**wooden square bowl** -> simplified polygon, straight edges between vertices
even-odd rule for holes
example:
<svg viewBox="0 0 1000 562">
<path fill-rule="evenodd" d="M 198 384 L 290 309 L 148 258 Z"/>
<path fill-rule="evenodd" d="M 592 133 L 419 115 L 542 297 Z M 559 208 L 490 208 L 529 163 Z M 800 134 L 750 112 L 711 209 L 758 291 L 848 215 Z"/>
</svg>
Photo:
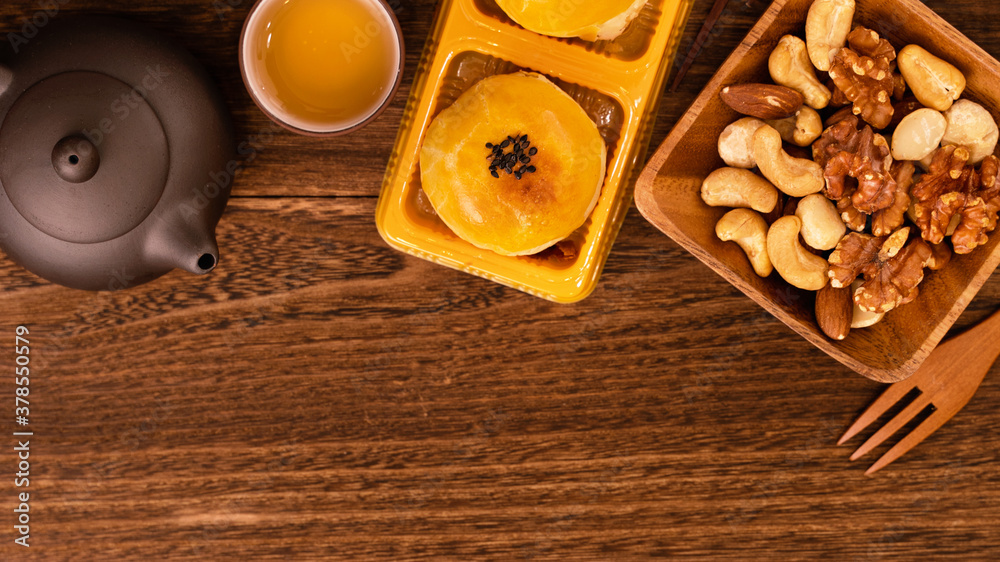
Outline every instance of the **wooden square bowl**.
<svg viewBox="0 0 1000 562">
<path fill-rule="evenodd" d="M 946 333 L 1000 262 L 1000 232 L 992 234 L 988 244 L 965 256 L 956 256 L 943 271 L 928 272 L 916 300 L 887 314 L 882 322 L 870 328 L 852 331 L 844 341 L 831 341 L 819 330 L 814 321 L 814 293 L 793 288 L 775 274 L 763 279 L 755 274 L 742 250 L 736 244 L 717 240 L 713 226 L 728 209 L 708 207 L 700 198 L 700 184 L 710 172 L 725 165 L 717 152 L 717 139 L 725 127 L 741 116 L 722 103 L 718 94 L 724 86 L 752 82 L 771 82 L 766 61 L 780 38 L 788 33 L 804 38 L 804 22 L 812 0 L 776 0 L 720 69 L 659 148 L 637 182 L 635 197 L 637 206 L 646 219 L 798 333 L 831 356 L 866 377 L 883 382 L 897 382 L 913 373 Z M 918 0 L 858 0 L 854 24 L 870 27 L 891 41 L 897 50 L 913 42 L 957 66 L 967 77 L 968 85 L 963 97 L 981 103 L 997 120 L 1000 107 L 1000 64 Z"/>
</svg>

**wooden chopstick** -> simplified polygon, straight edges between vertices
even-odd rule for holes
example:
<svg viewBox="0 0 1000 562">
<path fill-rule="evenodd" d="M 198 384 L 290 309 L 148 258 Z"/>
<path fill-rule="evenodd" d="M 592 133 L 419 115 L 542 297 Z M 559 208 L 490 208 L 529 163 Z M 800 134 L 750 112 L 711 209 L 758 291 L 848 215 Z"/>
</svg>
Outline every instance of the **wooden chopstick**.
<svg viewBox="0 0 1000 562">
<path fill-rule="evenodd" d="M 716 0 L 707 17 L 699 33 L 693 43 L 686 56 L 683 64 L 668 91 L 672 92 L 676 91 L 684 77 L 699 54 L 704 44 L 715 25 L 720 18 L 722 13 L 729 0 Z"/>
</svg>

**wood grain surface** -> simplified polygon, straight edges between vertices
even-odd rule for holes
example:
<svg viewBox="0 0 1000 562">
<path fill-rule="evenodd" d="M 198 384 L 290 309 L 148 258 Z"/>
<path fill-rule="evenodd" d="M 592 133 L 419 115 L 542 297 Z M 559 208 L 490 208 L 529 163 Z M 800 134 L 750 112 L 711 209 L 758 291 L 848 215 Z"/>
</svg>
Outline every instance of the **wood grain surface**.
<svg viewBox="0 0 1000 562">
<path fill-rule="evenodd" d="M 125 293 L 84 293 L 51 285 L 0 258 L 0 332 L 11 344 L 0 351 L 0 366 L 13 370 L 15 326 L 31 330 L 30 488 L 15 488 L 14 379 L 7 374 L 0 385 L 0 424 L 7 432 L 0 449 L 0 559 L 7 560 L 416 560 L 618 560 L 684 556 L 696 559 L 988 560 L 1000 558 L 1000 412 L 1000 379 L 993 371 L 966 409 L 928 440 L 873 478 L 862 474 L 873 457 L 849 463 L 850 446 L 835 447 L 837 438 L 884 387 L 849 371 L 782 325 L 631 210 L 596 293 L 578 305 L 557 305 L 393 251 L 378 237 L 373 218 L 379 185 L 434 8 L 433 0 L 401 1 L 399 14 L 408 45 L 405 84 L 393 106 L 362 134 L 320 141 L 274 130 L 251 102 L 239 79 L 235 44 L 251 0 L 166 0 L 158 4 L 111 0 L 57 0 L 61 12 L 123 14 L 163 31 L 196 54 L 216 77 L 231 107 L 240 137 L 267 139 L 239 179 L 219 232 L 221 266 L 205 278 L 177 272 Z M 767 5 L 762 1 L 732 0 L 678 92 L 664 97 L 653 142 L 660 141 Z M 996 57 L 1000 54 L 994 3 L 983 0 L 934 1 L 925 2 Z M 956 326 L 966 328 L 1000 306 L 1000 281 L 991 278 Z M 9 0 L 0 5 L 0 33 L 16 32 L 45 2 Z M 17 492 L 30 491 L 30 549 L 15 545 Z M 686 51 L 713 2 L 696 0 L 681 46 Z"/>
</svg>

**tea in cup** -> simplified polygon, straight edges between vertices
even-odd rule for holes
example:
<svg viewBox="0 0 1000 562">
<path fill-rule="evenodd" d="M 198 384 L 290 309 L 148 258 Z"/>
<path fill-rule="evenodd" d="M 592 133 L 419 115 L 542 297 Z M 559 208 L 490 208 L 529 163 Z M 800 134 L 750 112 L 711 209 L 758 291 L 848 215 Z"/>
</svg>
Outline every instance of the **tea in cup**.
<svg viewBox="0 0 1000 562">
<path fill-rule="evenodd" d="M 382 0 L 259 0 L 245 22 L 240 43 L 240 65 L 245 85 L 258 107 L 274 121 L 295 132 L 317 136 L 339 135 L 358 129 L 376 118 L 389 103 L 398 87 L 402 74 L 404 46 L 399 24 L 389 6 Z"/>
</svg>

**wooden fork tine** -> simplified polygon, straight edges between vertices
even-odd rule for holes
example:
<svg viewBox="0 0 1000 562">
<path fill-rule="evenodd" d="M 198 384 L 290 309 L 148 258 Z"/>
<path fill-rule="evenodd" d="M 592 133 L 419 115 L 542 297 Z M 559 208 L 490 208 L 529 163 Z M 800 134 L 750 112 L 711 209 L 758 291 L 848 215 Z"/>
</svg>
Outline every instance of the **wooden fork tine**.
<svg viewBox="0 0 1000 562">
<path fill-rule="evenodd" d="M 925 408 L 930 404 L 930 398 L 925 394 L 920 394 L 908 405 L 873 435 L 851 455 L 850 460 L 853 461 L 867 453 L 879 445 L 904 426 Z"/>
<path fill-rule="evenodd" d="M 888 387 L 878 399 L 870 405 L 838 441 L 838 445 L 843 444 L 881 416 L 895 404 L 909 393 L 917 384 L 915 375 Z"/>
<path fill-rule="evenodd" d="M 944 410 L 937 410 L 911 432 L 902 439 L 871 466 L 864 474 L 869 475 L 874 473 L 900 457 L 921 442 L 930 435 L 945 424 L 953 416 Z"/>
</svg>

